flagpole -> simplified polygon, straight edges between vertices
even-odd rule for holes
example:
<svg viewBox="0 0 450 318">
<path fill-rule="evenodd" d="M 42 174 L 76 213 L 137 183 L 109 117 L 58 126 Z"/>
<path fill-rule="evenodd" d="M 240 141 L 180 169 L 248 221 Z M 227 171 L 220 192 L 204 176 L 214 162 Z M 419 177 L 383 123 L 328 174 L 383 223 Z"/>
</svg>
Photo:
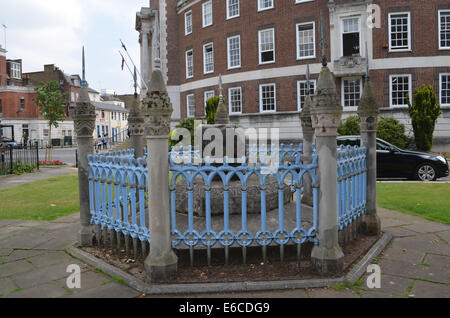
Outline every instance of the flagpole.
<svg viewBox="0 0 450 318">
<path fill-rule="evenodd" d="M 7 26 L 4 24 L 2 24 L 2 25 L 4 29 L 4 39 L 5 51 L 7 46 L 6 39 L 6 32 Z"/>
<path fill-rule="evenodd" d="M 123 56 L 121 52 L 119 50 L 119 53 L 121 56 L 123 60 L 123 61 L 127 67 L 127 69 L 128 69 L 130 73 L 133 77 L 134 79 L 134 75 L 132 71 L 131 70 L 131 69 L 126 61 Z M 141 90 L 141 86 L 140 88 L 139 84 L 137 84 L 139 87 Z M 136 70 L 136 67 L 135 68 Z"/>
<path fill-rule="evenodd" d="M 120 38 L 120 40 L 121 44 L 130 60 L 134 67 L 137 69 L 137 68 L 127 49 L 125 45 L 122 41 Z M 147 82 L 146 84 L 142 77 L 139 71 L 137 71 L 137 73 L 144 84 L 147 90 L 148 90 L 148 89 Z"/>
</svg>

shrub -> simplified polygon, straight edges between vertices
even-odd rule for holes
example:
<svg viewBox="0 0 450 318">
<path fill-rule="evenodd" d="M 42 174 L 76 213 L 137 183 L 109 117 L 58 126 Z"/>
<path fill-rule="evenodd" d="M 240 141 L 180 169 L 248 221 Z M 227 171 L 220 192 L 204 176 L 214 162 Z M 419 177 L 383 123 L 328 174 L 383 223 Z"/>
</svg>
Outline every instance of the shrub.
<svg viewBox="0 0 450 318">
<path fill-rule="evenodd" d="M 356 135 L 360 135 L 359 117 L 357 116 L 351 116 L 346 119 L 341 125 L 338 129 L 338 134 L 342 136 Z"/>
<path fill-rule="evenodd" d="M 194 132 L 195 118 L 187 118 L 182 120 L 181 120 L 179 124 L 178 123 L 177 128 L 184 128 L 190 131 L 191 135 L 191 145 L 195 144 L 194 143 Z M 169 137 L 169 144 L 172 148 L 174 146 L 183 140 L 181 136 L 180 139 L 176 141 L 172 141 L 171 138 L 171 137 L 175 130 L 174 130 L 170 132 Z"/>
<path fill-rule="evenodd" d="M 427 86 L 423 85 L 415 90 L 413 104 L 411 105 L 409 96 L 407 99 L 408 101 L 408 108 L 412 123 L 415 138 L 415 142 L 418 150 L 430 152 L 433 144 L 433 135 L 435 128 L 436 121 L 441 114 L 440 106 L 436 101 L 436 95 L 431 85 Z"/>
<path fill-rule="evenodd" d="M 386 141 L 400 148 L 405 148 L 406 146 L 405 126 L 395 119 L 391 118 L 384 118 L 378 123 L 377 133 L 377 137 Z"/>
<path fill-rule="evenodd" d="M 13 173 L 17 175 L 20 175 L 24 173 L 33 173 L 36 166 L 33 164 L 28 164 L 20 162 L 16 162 L 18 163 L 13 164 Z"/>
<path fill-rule="evenodd" d="M 206 114 L 207 124 L 211 125 L 215 124 L 215 118 L 219 102 L 219 97 L 215 96 L 210 98 L 206 101 Z"/>
</svg>

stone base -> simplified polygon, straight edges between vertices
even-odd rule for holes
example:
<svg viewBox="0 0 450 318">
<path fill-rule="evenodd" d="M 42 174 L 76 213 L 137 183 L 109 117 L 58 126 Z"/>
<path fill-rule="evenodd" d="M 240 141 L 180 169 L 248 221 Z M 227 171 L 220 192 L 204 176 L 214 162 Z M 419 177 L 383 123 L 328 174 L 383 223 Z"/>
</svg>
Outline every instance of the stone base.
<svg viewBox="0 0 450 318">
<path fill-rule="evenodd" d="M 159 283 L 172 281 L 176 278 L 177 274 L 178 262 L 178 258 L 172 249 L 163 254 L 161 257 L 154 257 L 148 256 L 144 263 L 144 266 L 148 277 L 152 283 Z"/>
<path fill-rule="evenodd" d="M 367 214 L 363 216 L 360 229 L 361 233 L 363 234 L 372 236 L 379 235 L 381 231 L 381 222 L 377 214 L 375 213 L 370 213 L 372 214 Z"/>
<path fill-rule="evenodd" d="M 252 176 L 248 182 L 247 191 L 247 214 L 260 213 L 261 209 L 261 195 L 259 183 L 259 178 Z M 231 181 L 229 188 L 229 215 L 242 215 L 242 186 L 240 181 Z M 220 215 L 224 215 L 224 206 L 223 181 L 213 181 L 211 189 L 211 212 L 212 216 Z M 195 180 L 194 187 L 194 215 L 201 217 L 206 217 L 206 207 L 204 185 L 203 179 L 199 177 Z M 273 178 L 268 178 L 266 188 L 266 211 L 278 209 L 278 182 Z M 176 186 L 177 195 L 176 208 L 178 213 L 188 214 L 188 195 L 186 181 L 181 179 Z M 293 201 L 293 194 L 287 185 L 284 189 L 284 204 L 286 205 Z"/>
<path fill-rule="evenodd" d="M 340 247 L 337 245 L 331 248 L 318 246 L 314 246 L 311 255 L 311 262 L 313 271 L 322 276 L 328 276 L 332 275 L 341 274 L 344 268 L 344 255 Z"/>
<path fill-rule="evenodd" d="M 94 234 L 93 226 L 89 225 L 90 226 L 83 226 L 82 224 L 80 231 L 78 232 L 77 239 L 78 242 L 81 246 L 86 247 L 93 246 L 93 242 Z"/>
</svg>

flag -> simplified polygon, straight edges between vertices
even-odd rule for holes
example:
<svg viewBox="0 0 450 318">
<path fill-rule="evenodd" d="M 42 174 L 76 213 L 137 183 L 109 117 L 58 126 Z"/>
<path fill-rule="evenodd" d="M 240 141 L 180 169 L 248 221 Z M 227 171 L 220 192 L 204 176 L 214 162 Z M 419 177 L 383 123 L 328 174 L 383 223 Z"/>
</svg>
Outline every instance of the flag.
<svg viewBox="0 0 450 318">
<path fill-rule="evenodd" d="M 123 56 L 122 55 L 122 60 L 121 69 L 123 72 L 125 60 Z"/>
</svg>

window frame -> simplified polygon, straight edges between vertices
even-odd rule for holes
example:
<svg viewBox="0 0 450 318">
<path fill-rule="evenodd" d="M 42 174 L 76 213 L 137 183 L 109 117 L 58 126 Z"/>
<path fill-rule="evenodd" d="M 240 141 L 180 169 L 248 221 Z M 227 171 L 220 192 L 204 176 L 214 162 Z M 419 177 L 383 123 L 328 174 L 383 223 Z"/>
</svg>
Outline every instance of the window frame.
<svg viewBox="0 0 450 318">
<path fill-rule="evenodd" d="M 185 13 L 185 36 L 189 35 L 193 33 L 193 14 L 192 10 L 190 10 Z M 191 26 L 190 24 L 191 30 L 192 31 L 188 32 L 188 26 L 187 21 L 188 23 L 187 17 L 190 13 L 190 18 Z"/>
<path fill-rule="evenodd" d="M 307 80 L 298 80 L 297 83 L 297 107 L 298 111 L 301 111 L 303 108 L 302 101 L 301 103 L 300 85 L 302 84 L 306 84 L 307 82 Z M 310 84 L 311 82 L 314 86 L 314 94 L 311 94 L 311 96 L 314 96 L 316 92 L 317 88 L 317 82 L 314 78 L 314 80 L 310 80 Z M 306 99 L 306 94 L 305 97 Z"/>
<path fill-rule="evenodd" d="M 241 37 L 240 35 L 236 35 L 227 38 L 227 69 L 230 70 L 241 68 L 242 64 L 242 52 Z M 237 38 L 238 38 L 239 46 L 239 65 L 233 66 L 232 67 L 230 61 L 231 63 L 230 44 L 230 40 L 234 39 Z"/>
<path fill-rule="evenodd" d="M 240 0 L 236 0 L 238 1 L 238 14 L 233 16 L 231 16 L 229 15 L 230 11 L 229 12 L 230 4 L 230 0 L 227 0 L 226 3 L 226 19 L 229 20 L 235 18 L 240 17 Z"/>
<path fill-rule="evenodd" d="M 343 77 L 341 80 L 341 103 L 344 111 L 347 110 L 347 111 L 356 110 L 359 106 L 362 97 L 363 91 L 363 82 L 362 78 L 357 76 L 352 76 L 354 77 Z M 345 106 L 345 81 L 348 80 L 359 80 L 360 90 L 359 103 L 355 106 Z"/>
<path fill-rule="evenodd" d="M 190 79 L 194 77 L 194 62 L 193 49 L 190 49 L 185 52 L 185 55 L 186 79 Z M 191 54 L 192 62 L 192 75 L 189 76 L 189 70 L 188 55 L 189 53 L 193 53 Z"/>
<path fill-rule="evenodd" d="M 203 72 L 205 75 L 208 74 L 212 74 L 215 72 L 215 68 L 214 49 L 214 43 L 212 42 L 208 42 L 203 45 Z M 208 46 L 211 45 L 212 49 L 212 69 L 211 71 L 207 71 L 206 68 L 206 47 Z"/>
<path fill-rule="evenodd" d="M 344 34 L 347 34 L 345 33 L 344 32 L 344 20 L 357 19 L 358 21 L 358 28 L 359 38 L 360 50 L 359 55 L 362 56 L 362 21 L 361 16 L 349 16 L 345 17 L 342 17 L 340 23 L 340 35 L 341 39 L 340 43 L 341 57 L 344 57 Z"/>
<path fill-rule="evenodd" d="M 449 41 L 449 45 L 447 46 L 441 46 L 442 41 L 442 37 L 441 31 L 442 33 L 441 24 L 441 14 L 444 13 L 448 13 L 450 17 L 450 9 L 441 9 L 443 10 L 438 10 L 438 34 L 439 46 L 439 50 L 450 50 L 450 38 Z"/>
<path fill-rule="evenodd" d="M 296 46 L 297 56 L 297 60 L 314 59 L 316 58 L 316 36 L 315 23 L 314 21 L 310 21 L 312 22 L 300 23 L 296 24 Z M 301 57 L 299 53 L 300 53 L 299 46 L 299 39 L 300 41 L 299 32 L 299 26 L 304 25 L 311 25 L 312 23 L 313 37 L 313 43 L 314 51 L 313 55 Z"/>
<path fill-rule="evenodd" d="M 263 65 L 276 63 L 276 51 L 275 32 L 275 28 L 270 28 L 266 29 L 260 30 L 258 32 L 258 57 L 259 65 Z M 272 31 L 273 47 L 273 59 L 272 61 L 262 62 L 262 54 L 263 52 L 261 50 L 261 34 L 267 31 Z M 266 52 L 271 52 L 269 51 L 263 51 Z"/>
<path fill-rule="evenodd" d="M 411 25 L 412 27 L 411 18 L 411 13 L 408 11 L 404 12 L 390 12 L 388 15 L 388 26 L 389 46 L 389 51 L 390 53 L 399 52 L 408 52 L 412 50 L 412 40 Z M 393 15 L 405 15 L 403 14 L 407 14 L 408 18 L 408 48 L 398 49 L 392 47 L 392 29 L 391 31 L 392 25 L 391 20 Z"/>
<path fill-rule="evenodd" d="M 450 107 L 450 101 L 447 103 L 443 103 L 442 97 L 443 87 L 442 89 L 443 80 L 442 82 L 443 76 L 448 76 L 449 78 L 449 83 L 448 81 L 449 89 L 448 88 L 450 94 L 450 73 L 440 73 L 439 76 L 439 104 L 442 106 L 446 107 Z M 448 98 L 450 99 L 450 95 Z"/>
<path fill-rule="evenodd" d="M 16 79 L 21 79 L 21 64 L 16 62 L 10 62 L 10 66 L 11 78 Z"/>
<path fill-rule="evenodd" d="M 277 92 L 276 83 L 268 83 L 266 84 L 260 84 L 259 87 L 259 103 L 260 113 L 276 113 L 277 111 Z M 274 110 L 263 110 L 263 97 L 262 99 L 263 91 L 263 87 L 267 87 L 269 86 L 273 86 L 274 90 Z"/>
<path fill-rule="evenodd" d="M 409 106 L 407 105 L 393 105 L 393 98 L 392 92 L 393 94 L 392 87 L 392 79 L 395 77 L 408 77 L 408 83 L 410 102 L 412 101 L 412 75 L 410 74 L 393 74 L 389 75 L 389 100 L 390 100 L 389 104 L 390 108 L 404 108 Z"/>
<path fill-rule="evenodd" d="M 204 91 L 203 98 L 204 96 L 204 113 L 206 116 L 206 112 L 207 100 L 210 99 L 205 96 L 209 93 L 212 93 L 213 97 L 215 96 L 215 91 L 213 90 L 207 90 L 209 91 Z"/>
<path fill-rule="evenodd" d="M 205 28 L 213 25 L 213 4 L 212 0 L 210 0 L 203 3 L 202 4 L 202 27 Z M 210 24 L 206 24 L 205 21 L 205 7 L 208 5 L 210 5 L 211 9 L 211 22 Z"/>
<path fill-rule="evenodd" d="M 261 1 L 265 1 L 263 0 L 257 0 L 257 8 L 258 10 L 256 11 L 260 12 L 268 10 L 274 9 L 274 0 L 271 0 L 272 4 L 270 7 L 262 8 L 261 7 Z"/>
<path fill-rule="evenodd" d="M 243 102 L 242 87 L 230 87 L 228 90 L 228 102 L 229 114 L 231 115 L 235 115 L 242 114 L 243 112 Z M 232 90 L 239 90 L 240 96 L 240 109 L 242 109 L 238 112 L 236 112 L 232 111 L 232 104 L 231 94 Z"/>
<path fill-rule="evenodd" d="M 194 93 L 186 95 L 186 117 L 189 118 L 195 118 L 195 94 Z M 194 113 L 191 117 L 191 114 L 189 112 L 189 100 L 191 96 L 193 99 Z"/>
</svg>

